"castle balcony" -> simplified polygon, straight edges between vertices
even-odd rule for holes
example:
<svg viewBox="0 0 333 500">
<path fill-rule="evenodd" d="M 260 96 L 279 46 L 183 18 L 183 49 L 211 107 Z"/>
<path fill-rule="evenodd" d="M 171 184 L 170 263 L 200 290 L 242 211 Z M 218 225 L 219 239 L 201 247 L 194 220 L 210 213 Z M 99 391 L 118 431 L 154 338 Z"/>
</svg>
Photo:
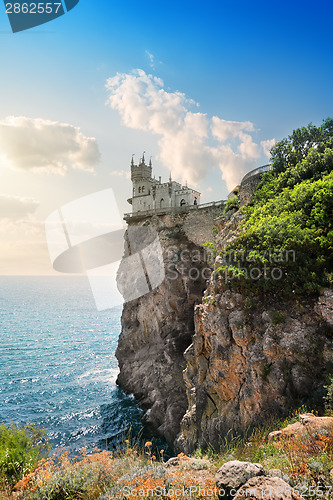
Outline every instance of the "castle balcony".
<svg viewBox="0 0 333 500">
<path fill-rule="evenodd" d="M 124 219 L 126 222 L 134 220 L 138 220 L 154 216 L 155 215 L 177 215 L 184 214 L 195 211 L 200 211 L 206 209 L 213 208 L 219 209 L 222 211 L 225 206 L 226 202 L 225 200 L 220 200 L 198 205 L 185 205 L 181 207 L 170 207 L 160 208 L 144 211 L 140 211 L 132 213 L 128 213 L 124 214 Z"/>
</svg>

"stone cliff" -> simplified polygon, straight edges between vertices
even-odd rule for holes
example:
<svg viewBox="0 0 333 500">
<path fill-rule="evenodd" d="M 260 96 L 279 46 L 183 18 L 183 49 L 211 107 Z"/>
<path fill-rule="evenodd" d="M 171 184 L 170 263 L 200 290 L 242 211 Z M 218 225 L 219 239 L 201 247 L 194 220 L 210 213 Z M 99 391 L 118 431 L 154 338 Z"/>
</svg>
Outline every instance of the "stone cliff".
<svg viewBox="0 0 333 500">
<path fill-rule="evenodd" d="M 325 383 L 327 375 L 333 368 L 333 290 L 325 290 L 319 300 L 295 301 L 282 304 L 272 299 L 264 301 L 255 298 L 251 299 L 222 287 L 218 289 L 213 278 L 207 281 L 207 268 L 212 264 L 202 248 L 204 241 L 213 239 L 211 229 L 215 223 L 219 230 L 217 245 L 219 249 L 237 235 L 242 215 L 238 212 L 217 218 L 222 209 L 189 215 L 157 216 L 135 224 L 151 226 L 158 231 L 167 277 L 160 286 L 142 297 L 125 304 L 122 317 L 122 330 L 116 355 L 121 369 L 117 382 L 126 391 L 134 394 L 140 405 L 146 410 L 144 421 L 150 424 L 178 450 L 190 453 L 198 446 L 215 445 L 231 430 L 239 431 L 261 423 L 270 416 L 285 413 L 300 400 L 307 398 Z M 214 266 L 221 265 L 218 257 Z"/>
<path fill-rule="evenodd" d="M 198 445 L 204 447 L 209 443 L 217 444 L 230 430 L 241 431 L 249 427 L 263 423 L 267 418 L 284 414 L 301 400 L 309 399 L 325 382 L 333 364 L 333 313 L 333 292 L 328 290 L 321 298 L 321 311 L 315 312 L 315 302 L 280 304 L 272 302 L 263 303 L 245 298 L 240 294 L 227 290 L 220 294 L 213 293 L 210 286 L 201 304 L 195 309 L 195 332 L 192 345 L 184 352 L 187 365 L 184 375 L 188 400 L 188 409 L 181 423 L 181 433 L 177 439 L 177 448 L 191 453 Z M 331 310 L 330 325 L 323 319 Z"/>
<path fill-rule="evenodd" d="M 191 345 L 194 332 L 194 306 L 200 303 L 210 272 L 207 254 L 202 246 L 205 241 L 212 240 L 214 220 L 221 211 L 221 205 L 179 215 L 156 215 L 147 219 L 135 222 L 129 222 L 129 230 L 140 227 L 150 228 L 157 232 L 162 250 L 166 276 L 162 284 L 143 296 L 125 303 L 122 316 L 122 329 L 116 353 L 120 370 L 117 382 L 126 392 L 133 393 L 139 404 L 145 411 L 144 422 L 150 424 L 172 445 L 180 429 L 180 422 L 187 408 L 187 402 L 183 372 L 186 366 L 184 351 Z M 129 289 L 139 279 L 136 271 L 123 270 L 121 265 L 119 282 L 126 282 Z M 149 242 L 141 241 L 142 247 L 147 247 Z M 154 255 L 148 256 L 146 260 L 153 261 Z"/>
</svg>

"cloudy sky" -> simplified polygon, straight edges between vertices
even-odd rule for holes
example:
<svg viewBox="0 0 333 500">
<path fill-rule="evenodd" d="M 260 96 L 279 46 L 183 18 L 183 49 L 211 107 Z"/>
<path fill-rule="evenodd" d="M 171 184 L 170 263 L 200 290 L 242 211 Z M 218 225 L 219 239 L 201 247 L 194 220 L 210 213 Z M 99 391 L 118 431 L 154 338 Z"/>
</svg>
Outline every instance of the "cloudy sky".
<svg viewBox="0 0 333 500">
<path fill-rule="evenodd" d="M 154 1 L 121 0 L 92 2 L 81 0 L 72 11 L 48 24 L 25 32 L 12 34 L 3 3 L 0 3 L 0 49 L 1 58 L 0 103 L 0 274 L 54 274 L 48 255 L 45 234 L 45 220 L 64 205 L 107 188 L 113 188 L 120 214 L 131 210 L 126 201 L 130 195 L 129 164 L 133 153 L 137 161 L 144 151 L 152 158 L 155 174 L 166 180 L 171 172 L 174 179 L 189 184 L 202 192 L 202 202 L 224 199 L 247 171 L 268 161 L 270 147 L 297 127 L 313 122 L 317 124 L 332 114 L 332 48 L 331 23 L 333 7 L 330 1 L 282 0 L 278 2 L 241 0 L 237 2 L 184 0 Z"/>
</svg>

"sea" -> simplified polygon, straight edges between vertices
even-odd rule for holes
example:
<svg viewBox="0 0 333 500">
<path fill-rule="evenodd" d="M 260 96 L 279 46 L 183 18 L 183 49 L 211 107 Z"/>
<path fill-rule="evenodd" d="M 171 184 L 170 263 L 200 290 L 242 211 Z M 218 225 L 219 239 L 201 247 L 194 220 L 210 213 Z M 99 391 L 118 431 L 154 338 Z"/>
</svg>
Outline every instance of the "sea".
<svg viewBox="0 0 333 500">
<path fill-rule="evenodd" d="M 132 395 L 127 395 L 115 385 L 118 372 L 115 352 L 121 328 L 121 306 L 103 311 L 97 311 L 87 277 L 82 276 L 34 277 L 1 276 L 0 281 L 0 421 L 9 425 L 13 423 L 25 425 L 32 422 L 45 428 L 53 449 L 62 448 L 75 452 L 84 447 L 91 451 L 95 446 L 102 449 L 112 449 L 129 436 L 133 439 L 146 433 L 142 428 L 140 411 Z"/>
</svg>

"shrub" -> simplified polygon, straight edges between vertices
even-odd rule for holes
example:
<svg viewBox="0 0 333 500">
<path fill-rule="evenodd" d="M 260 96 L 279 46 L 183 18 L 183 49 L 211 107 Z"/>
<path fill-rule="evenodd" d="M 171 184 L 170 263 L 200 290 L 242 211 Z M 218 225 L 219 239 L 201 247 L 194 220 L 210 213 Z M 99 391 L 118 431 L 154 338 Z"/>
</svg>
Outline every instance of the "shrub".
<svg viewBox="0 0 333 500">
<path fill-rule="evenodd" d="M 50 448 L 45 430 L 30 424 L 26 426 L 20 426 L 13 424 L 9 427 L 4 424 L 0 424 L 0 474 L 10 485 L 14 485 L 17 481 L 33 469 L 41 458 L 47 454 Z"/>
<path fill-rule="evenodd" d="M 233 197 L 228 199 L 225 206 L 223 213 L 224 214 L 228 212 L 229 210 L 236 209 L 236 211 L 239 207 L 239 200 L 237 196 L 233 196 Z"/>
<path fill-rule="evenodd" d="M 296 295 L 316 295 L 322 287 L 332 285 L 333 259 L 333 120 L 329 119 L 320 127 L 310 126 L 293 132 L 292 136 L 278 143 L 272 150 L 272 170 L 264 175 L 250 205 L 243 209 L 245 215 L 241 234 L 224 249 L 223 257 L 227 260 L 231 273 L 230 287 L 246 289 L 249 284 L 251 290 L 261 294 L 268 293 L 277 294 L 289 297 Z M 233 268 L 242 269 L 243 274 L 236 275 Z M 233 198 L 227 202 L 226 211 L 231 207 Z M 277 268 L 274 278 L 269 272 Z M 250 273 L 259 269 L 260 273 Z"/>
</svg>

